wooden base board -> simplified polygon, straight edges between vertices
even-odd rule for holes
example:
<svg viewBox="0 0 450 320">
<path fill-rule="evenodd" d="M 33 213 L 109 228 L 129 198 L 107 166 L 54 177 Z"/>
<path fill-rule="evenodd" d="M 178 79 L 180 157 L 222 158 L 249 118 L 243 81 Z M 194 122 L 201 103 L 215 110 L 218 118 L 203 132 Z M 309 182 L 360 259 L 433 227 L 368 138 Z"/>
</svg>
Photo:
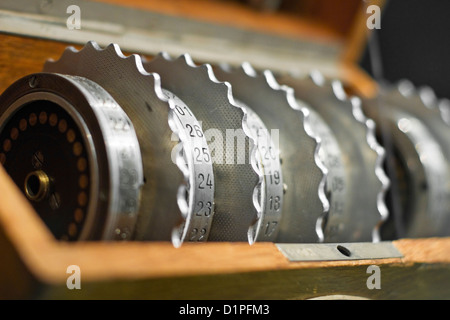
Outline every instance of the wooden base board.
<svg viewBox="0 0 450 320">
<path fill-rule="evenodd" d="M 405 239 L 393 242 L 404 257 L 398 258 L 371 260 L 298 262 L 290 262 L 273 243 L 257 243 L 251 246 L 244 243 L 221 243 L 187 244 L 175 249 L 170 243 L 144 242 L 87 242 L 69 243 L 56 241 L 5 171 L 0 167 L 0 245 L 2 260 L 0 267 L 0 298 L 7 299 L 25 298 L 60 299 L 270 299 L 301 299 L 340 294 L 370 298 L 395 299 L 412 298 L 425 299 L 450 298 L 450 239 Z M 72 265 L 80 266 L 81 274 L 81 290 L 68 290 L 66 283 L 68 277 L 67 268 Z M 368 277 L 367 268 L 372 265 L 380 266 L 382 289 L 369 290 L 366 284 Z"/>
</svg>

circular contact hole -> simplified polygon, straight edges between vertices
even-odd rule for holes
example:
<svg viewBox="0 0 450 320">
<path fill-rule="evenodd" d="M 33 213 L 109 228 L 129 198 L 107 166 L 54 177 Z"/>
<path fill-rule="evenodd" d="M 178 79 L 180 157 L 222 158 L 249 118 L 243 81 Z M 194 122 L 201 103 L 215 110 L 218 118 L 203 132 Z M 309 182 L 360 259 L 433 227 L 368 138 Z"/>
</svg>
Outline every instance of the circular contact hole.
<svg viewBox="0 0 450 320">
<path fill-rule="evenodd" d="M 29 174 L 28 175 L 25 180 L 25 192 L 27 197 L 31 200 L 35 201 L 39 201 L 43 200 L 46 196 L 48 192 L 49 188 L 49 179 L 47 175 L 42 171 L 36 171 Z"/>
</svg>

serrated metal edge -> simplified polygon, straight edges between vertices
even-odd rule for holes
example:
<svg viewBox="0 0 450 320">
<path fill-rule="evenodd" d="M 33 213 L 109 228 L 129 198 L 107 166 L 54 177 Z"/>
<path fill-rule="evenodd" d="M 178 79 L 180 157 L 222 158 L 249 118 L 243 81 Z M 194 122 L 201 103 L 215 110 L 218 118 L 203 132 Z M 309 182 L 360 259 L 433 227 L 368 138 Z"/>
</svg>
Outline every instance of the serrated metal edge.
<svg viewBox="0 0 450 320">
<path fill-rule="evenodd" d="M 252 245 L 255 241 L 255 240 L 251 234 L 252 233 L 251 229 L 258 230 L 259 230 L 258 225 L 262 220 L 262 214 L 263 216 L 262 208 L 262 204 L 259 204 L 258 212 L 258 216 L 257 217 L 251 226 L 249 226 L 249 231 L 248 235 L 249 241 Z M 254 169 L 258 171 L 259 179 L 258 185 L 255 188 L 255 194 L 254 192 L 255 199 L 254 202 L 259 202 L 256 198 L 257 198 L 257 194 L 258 188 L 260 188 L 263 184 L 264 176 L 264 172 L 258 169 L 258 166 Z M 258 149 L 258 145 L 254 144 L 255 154 L 255 165 L 256 163 L 256 152 Z M 249 131 L 250 133 L 251 131 L 249 127 L 248 128 L 247 117 L 247 111 L 245 111 L 246 115 L 245 117 L 246 119 L 246 124 Z M 257 140 L 257 136 L 252 138 L 256 141 Z M 244 109 L 246 108 L 244 107 L 240 107 Z"/>
<path fill-rule="evenodd" d="M 445 123 L 449 126 L 450 126 L 450 100 L 446 98 L 443 99 L 442 99 L 438 102 L 438 106 L 442 117 Z"/>
<path fill-rule="evenodd" d="M 386 111 L 392 111 L 389 119 L 412 144 L 409 151 L 403 151 L 407 154 L 413 151 L 419 168 L 410 174 L 414 175 L 417 171 L 420 177 L 415 186 L 424 196 L 424 205 L 427 210 L 419 210 L 411 219 L 405 230 L 401 232 L 408 234 L 413 237 L 420 237 L 434 235 L 445 235 L 447 201 L 448 187 L 446 191 L 448 177 L 448 146 L 447 132 L 449 123 L 445 117 L 446 99 L 439 100 L 433 90 L 427 86 L 416 87 L 409 79 L 402 79 L 394 83 L 386 83 L 381 89 L 379 97 L 385 104 Z M 408 124 L 412 123 L 412 126 L 403 127 L 398 121 L 405 119 Z M 426 154 L 432 155 L 433 162 L 426 161 Z M 426 188 L 420 189 L 419 184 L 423 182 Z"/>
<path fill-rule="evenodd" d="M 383 167 L 386 155 L 385 149 L 379 144 L 376 138 L 376 126 L 375 121 L 366 116 L 362 108 L 362 102 L 360 98 L 355 96 L 348 96 L 341 81 L 335 79 L 332 84 L 334 93 L 337 98 L 342 101 L 349 101 L 352 106 L 352 114 L 356 120 L 366 127 L 366 140 L 371 150 L 373 150 L 377 155 L 375 163 L 375 174 L 381 184 L 380 190 L 377 195 L 377 208 L 380 215 L 380 220 L 373 230 L 372 236 L 373 242 L 381 242 L 380 229 L 383 223 L 388 219 L 389 211 L 385 202 L 385 197 L 390 185 L 390 181 Z"/>
<path fill-rule="evenodd" d="M 195 72 L 199 72 L 206 73 L 207 77 L 212 83 L 217 84 L 217 90 L 220 90 L 227 98 L 230 105 L 242 111 L 243 115 L 242 122 L 242 127 L 243 131 L 250 141 L 251 147 L 249 155 L 252 168 L 257 176 L 258 177 L 258 181 L 253 190 L 252 202 L 258 217 L 260 217 L 262 213 L 262 209 L 257 196 L 258 190 L 261 186 L 264 178 L 262 172 L 258 169 L 256 153 L 257 153 L 257 140 L 253 135 L 247 121 L 247 112 L 244 107 L 239 106 L 235 101 L 232 91 L 231 83 L 219 81 L 215 75 L 212 66 L 207 63 L 197 65 L 188 53 L 181 54 L 178 58 L 174 59 L 166 52 L 162 51 L 154 58 L 158 60 L 158 58 L 173 62 L 182 61 Z M 249 234 L 248 239 L 250 244 L 254 244 Z"/>
<path fill-rule="evenodd" d="M 419 97 L 422 104 L 426 109 L 438 112 L 442 121 L 447 125 L 450 126 L 450 100 L 446 99 L 438 99 L 438 98 L 434 90 L 429 86 L 416 86 L 411 80 L 403 79 L 398 81 L 395 87 L 391 91 L 400 93 L 403 97 L 407 98 L 411 98 L 415 96 Z"/>
<path fill-rule="evenodd" d="M 294 110 L 302 113 L 304 121 L 303 126 L 305 132 L 316 144 L 313 157 L 315 163 L 322 174 L 322 177 L 318 185 L 317 195 L 322 205 L 323 211 L 318 218 L 315 224 L 315 230 L 319 242 L 322 242 L 324 238 L 321 228 L 317 230 L 317 225 L 321 225 L 320 220 L 329 208 L 329 202 L 326 196 L 325 188 L 328 170 L 320 159 L 318 155 L 321 143 L 319 138 L 310 130 L 309 119 L 309 111 L 297 105 L 292 88 L 284 85 L 280 85 L 273 74 L 270 70 L 265 70 L 261 73 L 257 72 L 249 62 L 243 62 L 239 67 L 234 69 L 230 65 L 224 64 L 220 64 L 219 67 L 224 71 L 230 73 L 236 72 L 241 74 L 246 77 L 258 80 L 270 90 L 278 93 L 283 97 L 280 99 L 285 99 L 287 105 Z M 259 113 L 255 110 L 256 113 Z"/>
<path fill-rule="evenodd" d="M 388 219 L 389 211 L 385 202 L 385 197 L 390 185 L 390 181 L 383 168 L 383 164 L 385 159 L 386 154 L 385 150 L 378 142 L 376 138 L 376 125 L 374 121 L 366 116 L 362 108 L 362 102 L 360 98 L 355 96 L 349 96 L 345 90 L 342 82 L 337 79 L 333 79 L 329 84 L 321 72 L 313 69 L 310 74 L 310 79 L 318 86 L 322 87 L 328 84 L 337 100 L 350 103 L 352 107 L 352 117 L 365 128 L 366 134 L 366 142 L 370 149 L 377 155 L 374 166 L 374 172 L 381 185 L 377 195 L 376 205 L 380 217 L 379 221 L 374 227 L 372 233 L 372 242 L 381 242 L 380 229 L 384 222 Z"/>
<path fill-rule="evenodd" d="M 330 204 L 326 194 L 326 183 L 328 174 L 328 170 L 327 168 L 320 158 L 319 154 L 321 147 L 321 140 L 319 136 L 315 134 L 313 129 L 311 128 L 310 119 L 310 112 L 308 108 L 304 106 L 300 106 L 296 101 L 294 89 L 286 85 L 280 85 L 271 71 L 265 70 L 263 73 L 266 81 L 270 88 L 274 90 L 284 92 L 288 104 L 292 109 L 302 113 L 303 117 L 303 128 L 308 136 L 315 141 L 316 145 L 313 157 L 316 165 L 323 174 L 318 186 L 317 195 L 322 205 L 322 211 L 316 221 L 315 231 L 318 237 L 318 242 L 323 242 L 325 237 L 322 226 L 322 221 L 327 214 L 330 208 Z"/>
<path fill-rule="evenodd" d="M 133 65 L 140 74 L 144 77 L 153 77 L 153 90 L 157 98 L 168 105 L 169 110 L 168 124 L 173 133 L 180 137 L 179 141 L 176 147 L 179 151 L 185 148 L 184 143 L 179 134 L 180 130 L 173 120 L 174 115 L 173 113 L 174 105 L 173 101 L 167 98 L 162 91 L 160 76 L 155 73 L 149 73 L 144 69 L 142 60 L 140 56 L 136 54 L 132 54 L 127 56 L 122 52 L 118 44 L 111 44 L 104 48 L 102 48 L 94 41 L 89 41 L 82 49 L 78 50 L 72 46 L 67 47 L 59 58 L 56 60 L 48 59 L 45 64 L 49 63 L 56 64 L 66 59 L 71 55 L 80 53 L 84 50 L 94 50 L 99 53 L 110 50 L 114 51 L 119 61 L 134 61 Z M 177 158 L 175 162 L 180 171 L 183 175 L 184 179 L 184 183 L 179 186 L 177 196 L 177 203 L 180 211 L 179 214 L 183 221 L 182 223 L 186 223 L 186 219 L 188 214 L 188 208 L 184 196 L 186 187 L 189 183 L 189 171 L 184 169 L 184 159 L 180 152 L 177 152 Z M 182 244 L 180 243 L 174 243 L 173 244 L 176 248 Z M 177 229 L 175 225 L 173 229 Z"/>
<path fill-rule="evenodd" d="M 172 130 L 173 134 L 177 135 L 179 143 L 174 147 L 179 149 L 176 155 L 175 163 L 180 171 L 183 175 L 184 179 L 184 183 L 179 186 L 177 196 L 177 203 L 182 217 L 182 221 L 181 225 L 174 227 L 172 233 L 172 242 L 175 247 L 179 247 L 182 245 L 183 239 L 179 240 L 177 236 L 179 228 L 184 225 L 188 226 L 189 221 L 187 220 L 189 212 L 189 204 L 187 203 L 185 194 L 189 184 L 190 178 L 190 171 L 186 165 L 185 159 L 182 153 L 185 148 L 185 142 L 182 135 L 180 135 L 180 129 L 175 119 L 174 110 L 174 104 L 172 100 L 166 98 L 166 99 L 170 106 L 170 109 L 168 117 L 168 122 L 169 126 Z M 157 75 L 158 81 L 158 90 L 160 90 L 162 95 L 163 95 L 160 85 L 160 80 L 159 75 L 155 74 L 155 78 Z M 162 96 L 161 98 L 158 93 L 158 97 L 163 101 Z"/>
</svg>

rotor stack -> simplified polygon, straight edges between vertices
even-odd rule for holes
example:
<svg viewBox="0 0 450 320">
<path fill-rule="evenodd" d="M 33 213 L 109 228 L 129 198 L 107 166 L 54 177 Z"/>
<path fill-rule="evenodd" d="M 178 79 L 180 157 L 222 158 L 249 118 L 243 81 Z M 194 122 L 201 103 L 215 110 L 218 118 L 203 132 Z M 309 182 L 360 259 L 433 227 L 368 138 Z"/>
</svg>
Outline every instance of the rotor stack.
<svg viewBox="0 0 450 320">
<path fill-rule="evenodd" d="M 376 242 L 389 238 L 446 236 L 450 235 L 450 129 L 448 125 L 446 101 L 439 101 L 429 89 L 416 89 L 405 81 L 395 90 L 385 90 L 371 100 L 348 95 L 341 81 L 328 79 L 314 70 L 307 79 L 256 70 L 247 62 L 236 68 L 225 65 L 196 64 L 188 54 L 173 58 L 164 52 L 149 61 L 137 55 L 125 56 L 116 44 L 103 48 L 90 41 L 79 51 L 69 46 L 58 61 L 47 61 L 42 72 L 21 78 L 0 96 L 0 161 L 58 240 L 118 240 L 171 241 L 176 248 L 186 242 L 216 241 L 298 243 L 337 242 Z"/>
</svg>

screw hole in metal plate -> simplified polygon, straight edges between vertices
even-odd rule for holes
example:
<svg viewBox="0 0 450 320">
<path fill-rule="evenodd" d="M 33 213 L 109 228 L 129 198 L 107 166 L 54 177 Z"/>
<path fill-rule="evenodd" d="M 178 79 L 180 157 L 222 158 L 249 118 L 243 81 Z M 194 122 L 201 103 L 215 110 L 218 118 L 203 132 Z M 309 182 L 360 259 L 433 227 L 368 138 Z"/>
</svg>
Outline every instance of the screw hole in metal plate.
<svg viewBox="0 0 450 320">
<path fill-rule="evenodd" d="M 338 245 L 337 248 L 338 251 L 344 255 L 348 257 L 352 256 L 351 255 L 351 251 L 345 247 L 340 245 Z"/>
</svg>

